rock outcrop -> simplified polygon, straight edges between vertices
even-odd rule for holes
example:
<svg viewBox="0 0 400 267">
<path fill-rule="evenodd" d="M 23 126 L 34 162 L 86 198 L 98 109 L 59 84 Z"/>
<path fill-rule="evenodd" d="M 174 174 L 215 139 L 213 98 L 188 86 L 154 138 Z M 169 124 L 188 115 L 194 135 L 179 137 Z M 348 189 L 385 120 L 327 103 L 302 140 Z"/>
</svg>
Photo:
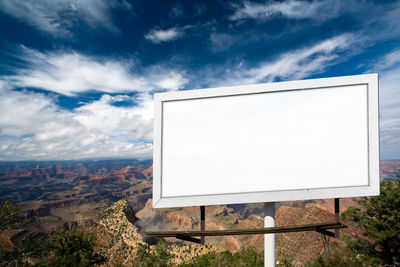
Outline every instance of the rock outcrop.
<svg viewBox="0 0 400 267">
<path fill-rule="evenodd" d="M 144 238 L 140 232 L 140 227 L 139 220 L 136 216 L 128 201 L 124 199 L 116 202 L 99 215 L 96 221 L 97 225 L 95 230 L 98 237 L 98 249 L 109 258 L 107 265 L 112 266 L 118 263 L 130 266 L 135 260 L 138 247 L 145 244 Z M 169 246 L 170 251 L 168 251 L 173 257 L 170 264 L 177 265 L 183 262 L 187 262 L 194 258 L 206 253 L 219 250 L 213 246 L 206 246 L 195 244 L 186 244 L 184 245 L 173 245 Z M 155 253 L 155 246 L 150 244 L 150 253 Z"/>
</svg>

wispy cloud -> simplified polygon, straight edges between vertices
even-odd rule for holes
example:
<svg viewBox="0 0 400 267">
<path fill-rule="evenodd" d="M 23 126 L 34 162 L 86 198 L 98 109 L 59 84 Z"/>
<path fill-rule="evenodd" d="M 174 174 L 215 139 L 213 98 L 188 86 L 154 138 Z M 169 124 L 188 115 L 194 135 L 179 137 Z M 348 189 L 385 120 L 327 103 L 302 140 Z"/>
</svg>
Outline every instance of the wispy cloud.
<svg viewBox="0 0 400 267">
<path fill-rule="evenodd" d="M 211 49 L 212 47 L 213 52 L 219 52 L 227 50 L 236 43 L 240 41 L 240 37 L 225 33 L 216 33 L 214 32 L 210 34 Z"/>
<path fill-rule="evenodd" d="M 153 30 L 146 34 L 145 37 L 147 39 L 154 43 L 159 44 L 159 43 L 172 41 L 177 39 L 183 37 L 184 33 L 181 29 L 175 27 L 170 29 L 162 30 Z"/>
<path fill-rule="evenodd" d="M 354 26 L 359 27 L 359 31 L 365 34 L 365 37 L 369 37 L 374 44 L 378 40 L 390 39 L 394 37 L 398 37 L 400 33 L 400 25 L 398 22 L 398 15 L 400 11 L 400 1 L 385 1 L 381 2 L 349 0 L 313 0 L 309 1 L 301 0 L 275 1 L 269 1 L 265 3 L 258 3 L 245 0 L 239 4 L 232 4 L 233 14 L 228 17 L 233 21 L 239 21 L 248 19 L 252 19 L 262 23 L 281 17 L 289 19 L 305 19 L 309 21 L 308 26 L 314 27 L 316 22 L 321 23 L 333 19 L 341 17 L 345 17 L 352 20 Z M 283 31 L 291 32 L 293 26 L 291 23 L 289 27 Z"/>
<path fill-rule="evenodd" d="M 357 39 L 353 34 L 344 34 L 320 42 L 312 46 L 298 49 L 287 52 L 280 55 L 274 60 L 261 62 L 255 67 L 250 67 L 243 62 L 236 66 L 228 68 L 224 67 L 218 71 L 214 70 L 209 72 L 210 81 L 212 86 L 232 85 L 243 84 L 248 84 L 264 82 L 271 82 L 277 79 L 281 80 L 296 79 L 301 79 L 314 74 L 322 72 L 328 67 L 339 62 L 339 58 L 348 50 L 350 46 L 354 45 Z"/>
<path fill-rule="evenodd" d="M 131 11 L 131 5 L 124 0 L 120 1 L 112 0 L 113 1 L 99 0 L 53 0 L 31 1 L 5 0 L 0 0 L 0 10 L 5 13 L 12 16 L 54 36 L 70 36 L 72 28 L 85 26 L 94 29 L 105 29 L 115 33 L 120 32 L 113 22 L 111 12 L 113 8 L 125 9 Z"/>
<path fill-rule="evenodd" d="M 71 96 L 81 92 L 90 91 L 97 91 L 110 93 L 123 92 L 148 92 L 155 89 L 176 90 L 183 88 L 187 81 L 183 75 L 175 70 L 170 70 L 164 66 L 148 68 L 139 73 L 138 69 L 143 69 L 131 60 L 121 60 L 97 57 L 86 56 L 75 52 L 67 52 L 63 51 L 55 52 L 41 52 L 28 48 L 22 47 L 16 51 L 18 59 L 24 61 L 26 66 L 15 70 L 16 74 L 2 77 L 18 87 L 33 87 L 56 92 L 62 94 Z M 157 75 L 157 79 L 153 78 Z"/>
<path fill-rule="evenodd" d="M 378 72 L 380 79 L 379 83 L 380 91 L 380 127 L 381 151 L 385 151 L 385 158 L 398 158 L 400 149 L 400 49 L 392 51 L 381 57 L 372 64 L 368 72 Z"/>
<path fill-rule="evenodd" d="M 330 18 L 336 15 L 340 5 L 340 1 L 308 1 L 288 0 L 290 1 L 262 3 L 254 3 L 249 1 L 245 1 L 240 5 L 234 5 L 235 13 L 229 17 L 232 20 L 250 19 L 265 20 L 274 16 L 281 15 L 293 19 L 302 19 L 306 18 L 315 19 L 322 17 L 326 19 Z"/>
<path fill-rule="evenodd" d="M 375 72 L 379 73 L 380 79 L 380 93 L 381 113 L 382 120 L 400 118 L 400 49 L 396 49 L 382 56 L 375 61 L 366 72 Z M 400 131 L 399 134 L 400 137 Z"/>
<path fill-rule="evenodd" d="M 366 5 L 361 8 L 365 9 L 373 9 L 373 13 L 369 16 L 363 16 L 359 13 L 358 18 L 362 21 L 366 34 L 371 38 L 371 42 L 375 42 L 389 39 L 394 38 L 398 38 L 400 35 L 400 25 L 399 21 L 400 7 L 400 1 L 396 1 L 392 2 L 388 1 L 384 1 L 385 5 L 383 7 L 378 5 L 374 6 Z"/>
<path fill-rule="evenodd" d="M 378 59 L 371 67 L 370 70 L 377 70 L 384 71 L 392 68 L 397 65 L 400 65 L 400 49 L 398 49 L 392 51 Z"/>
</svg>

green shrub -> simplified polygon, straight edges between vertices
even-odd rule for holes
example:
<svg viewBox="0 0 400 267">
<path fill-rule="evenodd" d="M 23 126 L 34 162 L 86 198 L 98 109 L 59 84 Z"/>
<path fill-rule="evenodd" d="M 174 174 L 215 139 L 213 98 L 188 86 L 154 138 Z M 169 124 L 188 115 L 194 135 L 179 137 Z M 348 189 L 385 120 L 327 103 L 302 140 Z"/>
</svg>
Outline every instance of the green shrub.
<svg viewBox="0 0 400 267">
<path fill-rule="evenodd" d="M 196 267 L 211 266 L 215 267 L 230 266 L 235 267 L 256 266 L 254 267 L 260 266 L 264 266 L 263 259 L 263 253 L 259 252 L 254 248 L 245 248 L 247 249 L 242 249 L 238 252 L 232 253 L 228 251 L 220 252 L 222 253 L 211 252 L 195 258 L 190 263 L 184 263 L 179 266 L 183 267 Z"/>
<path fill-rule="evenodd" d="M 364 237 L 356 236 L 347 237 L 347 248 L 357 254 L 372 258 L 379 259 L 382 264 L 395 265 L 400 265 L 400 181 L 396 180 L 387 180 L 381 183 L 381 191 L 379 196 L 375 196 L 368 198 L 364 197 L 357 201 L 363 208 L 354 207 L 350 207 L 342 214 L 342 218 L 347 222 L 363 230 Z"/>
<path fill-rule="evenodd" d="M 379 266 L 377 261 L 371 258 L 360 256 L 362 255 L 357 255 L 349 251 L 345 250 L 341 251 L 337 249 L 327 251 L 329 252 L 322 254 L 318 256 L 314 259 L 305 264 L 305 267 L 360 267 Z"/>
<path fill-rule="evenodd" d="M 47 259 L 37 265 L 41 266 L 91 266 L 98 265 L 105 262 L 106 258 L 100 254 L 94 251 L 95 237 L 89 234 L 85 231 L 81 229 L 75 229 L 67 231 L 62 229 L 51 235 L 47 242 L 48 242 L 48 252 Z"/>
<path fill-rule="evenodd" d="M 138 250 L 137 251 L 137 255 L 134 266 L 143 267 L 165 267 L 169 266 L 169 262 L 172 257 L 170 253 L 169 252 L 169 246 L 164 240 L 160 240 L 156 245 L 153 253 L 150 253 L 151 249 L 149 244 L 139 244 Z"/>
</svg>

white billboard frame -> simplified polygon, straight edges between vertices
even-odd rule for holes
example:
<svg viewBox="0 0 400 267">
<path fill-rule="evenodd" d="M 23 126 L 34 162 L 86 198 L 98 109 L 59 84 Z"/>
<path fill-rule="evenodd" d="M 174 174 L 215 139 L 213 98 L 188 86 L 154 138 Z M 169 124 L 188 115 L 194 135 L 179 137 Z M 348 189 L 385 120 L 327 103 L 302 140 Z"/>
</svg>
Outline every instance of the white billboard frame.
<svg viewBox="0 0 400 267">
<path fill-rule="evenodd" d="M 379 195 L 379 115 L 378 74 L 359 75 L 305 80 L 260 84 L 181 91 L 154 94 L 153 167 L 153 208 L 167 208 L 189 206 L 217 205 L 228 204 L 272 202 L 313 199 L 336 198 L 366 196 Z M 298 189 L 271 191 L 266 190 L 259 192 L 242 192 L 177 196 L 162 196 L 163 176 L 163 168 L 162 164 L 163 148 L 163 106 L 166 102 L 199 99 L 206 99 L 230 96 L 235 96 L 282 92 L 293 92 L 313 89 L 320 90 L 359 85 L 366 85 L 367 131 L 368 184 L 360 186 L 337 187 L 304 189 Z"/>
</svg>

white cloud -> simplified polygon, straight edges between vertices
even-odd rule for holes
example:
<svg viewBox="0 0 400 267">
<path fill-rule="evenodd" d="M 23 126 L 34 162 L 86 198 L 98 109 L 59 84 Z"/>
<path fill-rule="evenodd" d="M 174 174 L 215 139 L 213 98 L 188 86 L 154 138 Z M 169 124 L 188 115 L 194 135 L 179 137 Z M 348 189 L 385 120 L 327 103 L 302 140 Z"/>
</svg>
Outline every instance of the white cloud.
<svg viewBox="0 0 400 267">
<path fill-rule="evenodd" d="M 323 71 L 329 66 L 338 62 L 339 58 L 342 54 L 342 52 L 347 50 L 350 46 L 355 44 L 356 38 L 350 34 L 344 34 L 318 43 L 312 46 L 287 52 L 281 55 L 276 60 L 262 62 L 256 67 L 251 68 L 242 63 L 237 68 L 224 70 L 225 73 L 222 77 L 221 73 L 214 70 L 212 76 L 214 80 L 213 85 L 219 86 L 226 85 L 250 84 L 262 82 L 271 82 L 278 78 L 282 80 L 295 79 L 300 79 Z"/>
<path fill-rule="evenodd" d="M 74 118 L 87 129 L 91 131 L 100 131 L 107 136 L 119 139 L 139 140 L 152 141 L 152 116 L 146 116 L 144 109 L 151 105 L 151 98 L 149 97 L 139 98 L 138 106 L 124 108 L 112 106 L 112 103 L 132 98 L 131 97 L 122 95 L 116 96 L 103 95 L 100 100 L 90 103 L 78 108 L 74 112 Z"/>
<path fill-rule="evenodd" d="M 265 20 L 277 15 L 281 15 L 293 19 L 305 19 L 303 18 L 316 19 L 322 17 L 326 19 L 330 18 L 336 15 L 339 7 L 341 3 L 338 1 L 307 1 L 289 0 L 289 1 L 262 3 L 263 4 L 246 1 L 241 5 L 235 6 L 235 13 L 229 17 L 232 20 L 238 20 L 252 18 L 250 19 Z"/>
<path fill-rule="evenodd" d="M 176 90 L 183 88 L 187 82 L 183 75 L 174 70 L 170 70 L 164 66 L 153 67 L 144 70 L 142 74 L 134 73 L 135 70 L 140 68 L 131 61 L 90 57 L 74 52 L 57 52 L 45 53 L 23 47 L 18 58 L 26 63 L 25 67 L 20 69 L 16 69 L 16 74 L 4 77 L 18 87 L 30 87 L 39 88 L 70 96 L 82 92 L 94 90 L 108 93 L 129 92 L 147 92 L 155 89 Z M 157 75 L 157 81 L 153 78 Z"/>
<path fill-rule="evenodd" d="M 373 70 L 381 70 L 379 71 L 387 70 L 398 64 L 400 64 L 400 49 L 397 49 L 387 54 L 382 57 L 376 62 L 374 63 L 372 68 L 370 69 Z"/>
<path fill-rule="evenodd" d="M 398 159 L 400 156 L 400 119 L 396 118 L 390 119 L 382 119 L 380 123 L 380 145 L 381 155 L 382 159 Z"/>
<path fill-rule="evenodd" d="M 0 118 L 0 135 L 19 136 L 30 134 L 26 131 L 38 131 L 42 127 L 38 125 L 47 123 L 45 122 L 50 122 L 53 117 L 51 114 L 61 115 L 61 113 L 56 113 L 57 109 L 52 99 L 41 94 L 37 94 L 25 92 L 17 92 L 5 90 L 1 92 L 0 103 L 0 107 L 2 116 Z M 23 124 L 23 128 L 19 127 Z"/>
<path fill-rule="evenodd" d="M 341 0 L 309 0 L 269 1 L 265 3 L 256 3 L 245 0 L 240 4 L 232 4 L 233 13 L 229 18 L 234 21 L 239 21 L 249 19 L 253 19 L 262 23 L 279 17 L 283 17 L 289 19 L 306 19 L 310 22 L 309 26 L 313 27 L 325 21 L 340 17 L 345 17 L 352 20 L 354 26 L 358 25 L 361 34 L 370 39 L 369 44 L 375 44 L 379 39 L 380 41 L 398 37 L 400 32 L 400 25 L 398 15 L 400 11 L 400 1 L 383 1 L 378 3 L 373 1 Z M 284 33 L 290 33 L 299 26 L 295 24 L 288 24 L 288 28 L 281 31 Z"/>
<path fill-rule="evenodd" d="M 9 67 L 15 74 L 0 77 L 0 160 L 58 160 L 92 158 L 150 158 L 152 151 L 153 100 L 151 94 L 151 90 L 177 90 L 183 88 L 188 82 L 184 72 L 169 68 L 164 65 L 158 65 L 142 68 L 132 61 L 90 57 L 74 52 L 63 52 L 51 53 L 41 52 L 23 47 L 19 50 L 14 51 L 23 63 L 17 67 Z M 73 97 L 82 92 L 95 90 L 104 93 L 100 99 L 82 105 L 72 110 L 61 109 L 57 104 L 57 94 L 36 93 L 24 88 L 31 87 L 46 90 Z M 118 106 L 121 102 L 133 104 L 126 106 Z M 124 94 L 124 92 L 135 92 L 134 96 Z"/>
<path fill-rule="evenodd" d="M 380 139 L 381 149 L 384 153 L 385 158 L 400 158 L 400 50 L 395 50 L 390 52 L 378 59 L 368 72 L 378 72 L 379 76 L 379 84 L 380 92 L 379 96 L 380 108 Z"/>
<path fill-rule="evenodd" d="M 153 76 L 155 80 L 155 85 L 160 88 L 175 91 L 183 87 L 188 81 L 188 80 L 179 73 L 174 72 L 176 71 L 172 71 L 167 74 L 169 75 L 162 75 L 165 77 L 160 77 L 159 81 L 156 77 Z"/>
<path fill-rule="evenodd" d="M 172 28 L 164 30 L 153 30 L 149 32 L 149 33 L 145 35 L 145 38 L 151 41 L 156 44 L 164 42 L 168 42 L 182 37 L 184 34 L 182 30 L 174 27 L 175 28 Z"/>
<path fill-rule="evenodd" d="M 56 99 L 50 97 L 43 94 L 24 91 L 13 91 L 5 90 L 0 92 L 0 143 L 0 160 L 46 160 L 51 159 L 58 160 L 92 158 L 150 158 L 152 151 L 152 134 L 152 98 L 147 94 L 133 100 L 138 102 L 138 106 L 126 107 L 116 107 L 111 104 L 117 101 L 126 100 L 131 97 L 125 95 L 113 96 L 105 95 L 97 101 L 92 102 L 70 111 L 60 109 L 55 103 Z"/>
<path fill-rule="evenodd" d="M 372 14 L 368 16 L 362 14 L 358 14 L 357 18 L 361 20 L 363 24 L 363 30 L 365 31 L 365 35 L 370 37 L 370 41 L 373 43 L 393 38 L 399 38 L 400 32 L 399 13 L 400 15 L 400 1 L 383 1 L 385 5 L 381 6 L 377 5 L 367 5 L 367 4 L 362 7 L 365 10 L 373 10 Z"/>
<path fill-rule="evenodd" d="M 146 90 L 146 85 L 144 81 L 129 74 L 129 63 L 107 60 L 103 62 L 75 53 L 68 53 L 56 54 L 52 53 L 46 54 L 33 51 L 28 51 L 26 59 L 30 66 L 26 69 L 18 70 L 18 75 L 8 76 L 18 87 L 34 87 L 57 92 L 66 95 L 70 95 L 89 90 L 94 90 L 106 92 L 111 92 L 139 90 Z"/>
<path fill-rule="evenodd" d="M 131 7 L 129 3 L 122 1 L 90 0 L 53 0 L 31 1 L 5 0 L 0 0 L 0 10 L 5 13 L 12 16 L 54 36 L 62 36 L 67 37 L 71 35 L 71 31 L 73 27 L 79 26 L 83 25 L 94 29 L 101 28 L 117 33 L 119 31 L 112 21 L 111 10 L 114 8 L 119 8 L 131 11 Z"/>
</svg>

